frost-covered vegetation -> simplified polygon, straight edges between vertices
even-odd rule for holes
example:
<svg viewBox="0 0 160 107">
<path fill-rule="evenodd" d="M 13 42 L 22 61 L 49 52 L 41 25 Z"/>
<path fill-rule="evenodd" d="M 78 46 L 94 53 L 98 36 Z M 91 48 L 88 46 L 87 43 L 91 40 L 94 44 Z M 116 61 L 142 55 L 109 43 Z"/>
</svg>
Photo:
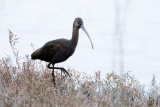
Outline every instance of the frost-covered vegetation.
<svg viewBox="0 0 160 107">
<path fill-rule="evenodd" d="M 4 57 L 0 59 L 0 106 L 9 107 L 15 106 L 15 107 L 19 106 L 21 107 L 25 106 L 34 107 L 38 107 L 40 106 L 45 107 L 49 106 L 50 107 L 160 107 L 160 89 L 159 85 L 156 85 L 156 78 L 153 74 L 153 78 L 149 90 L 147 91 L 144 90 L 144 86 L 139 83 L 134 77 L 134 76 L 129 73 L 124 74 L 120 76 L 113 72 L 107 74 L 105 79 L 101 78 L 101 72 L 95 72 L 95 76 L 92 77 L 88 76 L 84 73 L 80 73 L 68 68 L 68 71 L 72 77 L 68 77 L 60 73 L 56 72 L 56 81 L 57 85 L 54 87 L 51 74 L 51 70 L 47 69 L 46 65 L 39 61 L 35 61 L 31 60 L 27 54 L 24 58 L 25 60 L 21 61 L 18 55 L 18 51 L 16 49 L 16 43 L 18 39 L 10 30 L 9 33 L 9 42 L 13 51 L 15 58 L 16 63 L 13 64 L 12 59 L 9 57 L 4 58 Z"/>
</svg>

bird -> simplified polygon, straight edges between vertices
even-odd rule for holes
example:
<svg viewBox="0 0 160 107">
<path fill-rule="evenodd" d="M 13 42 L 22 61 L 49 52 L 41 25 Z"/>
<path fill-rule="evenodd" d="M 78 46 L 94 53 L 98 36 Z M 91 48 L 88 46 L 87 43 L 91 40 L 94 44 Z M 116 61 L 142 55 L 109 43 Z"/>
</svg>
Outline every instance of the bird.
<svg viewBox="0 0 160 107">
<path fill-rule="evenodd" d="M 57 63 L 59 63 L 65 61 L 71 56 L 72 56 L 75 51 L 76 48 L 78 43 L 79 35 L 79 30 L 80 28 L 85 32 L 89 39 L 91 43 L 92 49 L 94 48 L 93 45 L 92 41 L 87 31 L 84 26 L 82 18 L 78 17 L 74 19 L 73 25 L 72 36 L 70 40 L 66 39 L 58 39 L 50 41 L 45 44 L 44 45 L 44 46 L 38 49 L 31 54 L 31 59 L 35 60 L 38 59 L 42 61 L 48 62 L 47 68 L 52 69 L 52 74 L 53 82 L 54 86 L 56 86 L 55 79 L 54 69 L 58 69 L 65 74 L 68 74 L 66 75 L 70 76 L 68 72 L 62 67 L 57 67 L 53 66 Z M 51 66 L 52 64 L 52 68 Z"/>
</svg>

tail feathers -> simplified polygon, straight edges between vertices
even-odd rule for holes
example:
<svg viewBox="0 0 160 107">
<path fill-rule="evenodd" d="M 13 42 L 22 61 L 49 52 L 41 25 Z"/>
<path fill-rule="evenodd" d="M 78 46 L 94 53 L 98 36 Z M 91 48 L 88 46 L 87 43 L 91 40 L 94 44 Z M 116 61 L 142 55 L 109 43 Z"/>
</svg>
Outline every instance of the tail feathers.
<svg viewBox="0 0 160 107">
<path fill-rule="evenodd" d="M 31 54 L 31 59 L 39 59 L 40 55 L 40 48 L 38 49 Z"/>
</svg>

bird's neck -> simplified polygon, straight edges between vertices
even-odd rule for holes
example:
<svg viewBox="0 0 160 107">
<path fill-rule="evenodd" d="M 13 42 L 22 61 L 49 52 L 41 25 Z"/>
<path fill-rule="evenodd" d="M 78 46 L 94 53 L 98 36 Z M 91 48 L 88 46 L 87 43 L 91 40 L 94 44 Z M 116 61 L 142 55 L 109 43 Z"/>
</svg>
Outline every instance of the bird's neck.
<svg viewBox="0 0 160 107">
<path fill-rule="evenodd" d="M 79 36 L 79 29 L 80 28 L 76 27 L 73 26 L 72 36 L 71 41 L 71 46 L 72 48 L 76 48 L 78 42 Z"/>
</svg>

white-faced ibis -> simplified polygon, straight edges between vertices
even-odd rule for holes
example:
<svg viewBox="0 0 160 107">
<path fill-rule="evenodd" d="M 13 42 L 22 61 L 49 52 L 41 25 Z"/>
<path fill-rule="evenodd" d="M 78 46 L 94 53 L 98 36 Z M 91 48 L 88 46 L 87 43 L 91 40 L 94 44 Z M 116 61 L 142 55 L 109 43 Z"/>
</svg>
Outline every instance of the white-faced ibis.
<svg viewBox="0 0 160 107">
<path fill-rule="evenodd" d="M 63 73 L 68 75 L 69 77 L 69 74 L 64 68 L 60 67 L 54 67 L 55 64 L 58 63 L 62 62 L 68 59 L 74 52 L 78 42 L 79 34 L 79 29 L 82 28 L 82 29 L 87 35 L 88 36 L 91 43 L 93 49 L 93 45 L 89 35 L 86 30 L 83 24 L 83 20 L 80 18 L 76 18 L 73 24 L 73 28 L 72 37 L 70 40 L 65 39 L 61 39 L 53 40 L 48 42 L 42 47 L 38 49 L 34 52 L 32 53 L 31 58 L 32 59 L 39 59 L 43 61 L 49 62 L 48 67 L 49 69 L 53 69 L 52 74 L 54 86 L 56 85 L 55 80 L 54 69 L 60 69 Z M 52 67 L 50 66 L 52 63 Z"/>
</svg>

